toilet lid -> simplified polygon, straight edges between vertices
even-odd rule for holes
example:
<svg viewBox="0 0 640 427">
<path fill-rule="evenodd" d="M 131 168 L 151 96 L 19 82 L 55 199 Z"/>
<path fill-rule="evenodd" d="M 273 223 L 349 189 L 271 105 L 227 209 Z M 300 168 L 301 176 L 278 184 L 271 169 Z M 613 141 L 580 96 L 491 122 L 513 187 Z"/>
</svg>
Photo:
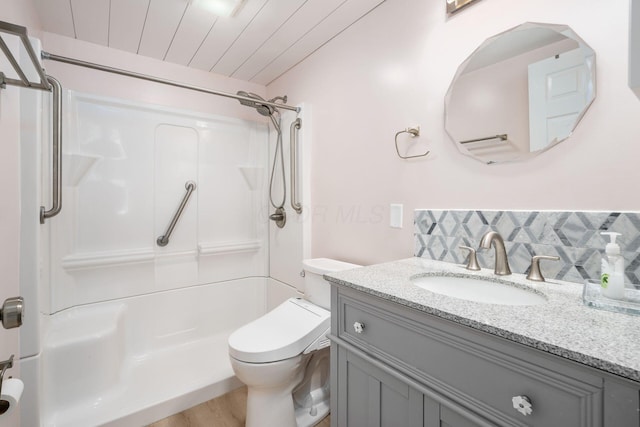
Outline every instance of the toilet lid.
<svg viewBox="0 0 640 427">
<path fill-rule="evenodd" d="M 238 360 L 251 363 L 261 363 L 272 362 L 287 359 L 299 355 L 316 339 L 330 328 L 330 312 L 309 302 L 299 298 L 291 298 L 263 316 L 251 322 L 232 333 L 229 338 L 229 352 L 232 357 Z"/>
</svg>

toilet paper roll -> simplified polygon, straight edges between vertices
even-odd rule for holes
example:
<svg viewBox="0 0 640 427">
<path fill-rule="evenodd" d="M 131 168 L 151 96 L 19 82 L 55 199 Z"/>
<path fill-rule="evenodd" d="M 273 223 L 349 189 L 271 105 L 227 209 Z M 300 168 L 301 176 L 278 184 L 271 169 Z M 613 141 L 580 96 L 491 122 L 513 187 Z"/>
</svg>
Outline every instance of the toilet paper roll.
<svg viewBox="0 0 640 427">
<path fill-rule="evenodd" d="M 0 396 L 0 416 L 4 416 L 9 414 L 17 407 L 24 389 L 24 384 L 20 379 L 14 378 L 9 378 L 2 381 L 2 388 Z"/>
</svg>

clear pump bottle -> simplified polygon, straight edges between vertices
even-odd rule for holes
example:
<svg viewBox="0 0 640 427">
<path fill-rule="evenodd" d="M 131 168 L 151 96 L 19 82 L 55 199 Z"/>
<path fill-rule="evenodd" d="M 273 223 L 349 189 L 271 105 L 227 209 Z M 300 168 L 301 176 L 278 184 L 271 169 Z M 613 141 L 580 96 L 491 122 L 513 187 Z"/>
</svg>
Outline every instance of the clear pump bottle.
<svg viewBox="0 0 640 427">
<path fill-rule="evenodd" d="M 601 232 L 602 235 L 608 235 L 611 241 L 605 246 L 605 253 L 602 258 L 601 269 L 601 284 L 603 296 L 614 299 L 624 299 L 625 295 L 624 272 L 624 259 L 621 255 L 620 247 L 616 242 L 616 238 L 621 234 L 616 232 Z"/>
</svg>

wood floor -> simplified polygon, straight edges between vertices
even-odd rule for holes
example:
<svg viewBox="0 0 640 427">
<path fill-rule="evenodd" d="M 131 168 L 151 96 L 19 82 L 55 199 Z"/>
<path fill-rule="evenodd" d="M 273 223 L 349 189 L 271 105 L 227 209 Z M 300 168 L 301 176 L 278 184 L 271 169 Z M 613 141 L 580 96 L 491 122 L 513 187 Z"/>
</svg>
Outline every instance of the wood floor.
<svg viewBox="0 0 640 427">
<path fill-rule="evenodd" d="M 247 390 L 245 386 L 224 395 L 154 423 L 147 427 L 244 427 L 245 423 L 246 401 Z M 319 423 L 316 427 L 330 427 L 330 415 Z M 276 426 L 264 426 L 267 427 L 278 427 Z"/>
</svg>

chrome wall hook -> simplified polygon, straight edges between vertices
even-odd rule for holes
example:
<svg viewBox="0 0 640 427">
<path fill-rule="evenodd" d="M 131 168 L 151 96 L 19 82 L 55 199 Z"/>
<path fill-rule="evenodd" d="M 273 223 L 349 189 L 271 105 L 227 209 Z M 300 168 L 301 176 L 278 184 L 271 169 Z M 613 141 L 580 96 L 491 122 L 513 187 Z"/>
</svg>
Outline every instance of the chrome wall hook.
<svg viewBox="0 0 640 427">
<path fill-rule="evenodd" d="M 416 127 L 410 127 L 400 131 L 395 134 L 395 145 L 396 151 L 399 157 L 403 159 L 407 159 L 423 157 L 430 153 L 430 151 L 426 151 L 426 152 L 422 154 L 409 156 L 405 156 L 401 155 L 398 146 L 398 136 L 403 133 L 407 133 L 413 138 L 420 136 L 420 127 L 418 126 Z"/>
</svg>

